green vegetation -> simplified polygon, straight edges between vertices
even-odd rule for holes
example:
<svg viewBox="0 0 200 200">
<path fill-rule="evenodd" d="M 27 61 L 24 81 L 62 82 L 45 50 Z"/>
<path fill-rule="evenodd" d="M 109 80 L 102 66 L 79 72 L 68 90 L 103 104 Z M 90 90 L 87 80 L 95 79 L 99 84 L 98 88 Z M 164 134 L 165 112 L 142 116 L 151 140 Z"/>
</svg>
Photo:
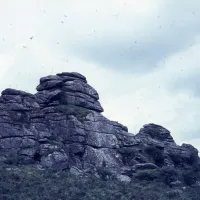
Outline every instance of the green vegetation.
<svg viewBox="0 0 200 200">
<path fill-rule="evenodd" d="M 136 154 L 137 156 L 137 150 L 133 147 L 124 147 L 117 149 L 118 153 L 120 153 L 122 156 L 123 154 L 123 163 L 127 165 L 129 165 L 129 164 L 131 161 L 135 156 Z"/>
<path fill-rule="evenodd" d="M 73 116 L 77 117 L 78 120 L 82 122 L 83 120 L 84 122 L 85 117 L 91 112 L 90 110 L 83 107 L 81 107 L 73 105 L 65 105 L 64 104 L 56 106 L 56 110 L 60 112 L 65 113 L 67 115 L 75 115 Z"/>
<path fill-rule="evenodd" d="M 15 166 L 18 165 L 23 164 L 21 163 L 26 164 L 26 163 L 30 164 L 31 160 L 27 160 L 27 156 L 12 154 L 10 154 L 6 157 L 8 158 L 3 162 L 6 164 Z"/>
<path fill-rule="evenodd" d="M 145 180 L 148 181 L 152 181 L 160 178 L 160 171 L 156 170 L 157 169 L 153 169 L 151 170 L 138 170 L 136 174 L 135 172 L 134 178 L 141 181 Z"/>
<path fill-rule="evenodd" d="M 144 150 L 152 159 L 152 161 L 154 161 L 156 165 L 161 166 L 163 166 L 164 160 L 163 150 L 157 148 L 153 146 L 149 146 L 144 149 Z"/>
<path fill-rule="evenodd" d="M 88 175 L 81 178 L 71 174 L 67 171 L 39 170 L 35 165 L 23 166 L 11 168 L 9 165 L 10 170 L 1 167 L 0 172 L 0 199 L 3 200 L 166 200 L 170 199 L 175 200 L 200 200 L 199 194 L 200 186 L 188 187 L 184 190 L 179 190 L 170 188 L 163 181 L 158 181 L 160 175 L 154 170 L 146 170 L 143 172 L 140 171 L 134 175 L 130 184 L 123 183 L 113 179 L 101 179 L 97 178 L 93 175 Z M 170 172 L 166 168 L 162 174 L 168 176 L 174 176 L 174 172 Z M 150 178 L 143 178 L 147 176 Z"/>
</svg>

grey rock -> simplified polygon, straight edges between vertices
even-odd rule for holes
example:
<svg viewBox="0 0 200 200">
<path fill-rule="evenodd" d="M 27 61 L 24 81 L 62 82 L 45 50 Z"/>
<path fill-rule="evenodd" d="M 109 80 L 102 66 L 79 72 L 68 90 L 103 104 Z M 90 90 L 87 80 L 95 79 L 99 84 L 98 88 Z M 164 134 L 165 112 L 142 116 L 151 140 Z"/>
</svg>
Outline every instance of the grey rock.
<svg viewBox="0 0 200 200">
<path fill-rule="evenodd" d="M 109 134 L 100 133 L 98 132 L 88 131 L 87 138 L 87 139 L 86 143 L 90 146 L 96 147 L 98 148 L 102 147 L 100 148 L 113 148 L 118 146 L 118 141 L 115 135 Z"/>
<path fill-rule="evenodd" d="M 19 95 L 6 95 L 6 94 L 2 96 L 2 100 L 6 102 L 13 103 L 20 103 L 18 104 L 22 103 L 22 97 Z"/>
<path fill-rule="evenodd" d="M 71 167 L 70 169 L 70 173 L 77 176 L 82 176 L 84 173 L 85 172 L 81 170 L 76 167 Z"/>
<path fill-rule="evenodd" d="M 33 158 L 36 152 L 36 149 L 34 148 L 23 148 L 22 150 L 21 148 L 20 155 L 23 155 L 28 156 Z"/>
<path fill-rule="evenodd" d="M 78 80 L 73 80 L 75 81 L 70 81 L 66 82 L 62 88 L 65 91 L 69 91 L 78 92 L 88 95 L 92 97 L 96 100 L 100 99 L 99 98 L 99 96 L 97 92 L 94 88 L 87 84 L 83 82 Z"/>
<path fill-rule="evenodd" d="M 35 94 L 36 97 L 38 102 L 41 104 L 47 104 L 57 99 L 59 100 L 60 98 L 60 96 L 59 96 L 61 92 L 61 90 L 59 89 L 54 89 L 56 90 L 45 91 L 47 90 L 41 91 Z"/>
<path fill-rule="evenodd" d="M 8 95 L 19 95 L 24 97 L 25 96 L 34 97 L 33 94 L 29 93 L 23 91 L 10 88 L 6 88 L 8 89 L 3 90 L 1 94 L 3 95 L 1 96 Z"/>
<path fill-rule="evenodd" d="M 78 78 L 82 80 L 86 81 L 86 77 L 79 73 L 75 72 L 70 72 L 72 73 L 68 72 L 64 72 L 56 74 L 58 76 L 62 76 L 60 77 L 66 76 Z"/>
<path fill-rule="evenodd" d="M 85 145 L 78 143 L 73 143 L 66 145 L 66 148 L 65 148 L 68 153 L 72 155 L 72 154 L 76 155 L 74 154 L 78 155 L 76 154 L 83 155 L 85 151 Z"/>
<path fill-rule="evenodd" d="M 131 182 L 131 178 L 129 176 L 123 175 L 117 175 L 116 178 L 118 180 L 121 182 L 126 183 L 130 183 Z"/>
<path fill-rule="evenodd" d="M 159 125 L 153 124 L 147 124 L 143 126 L 143 129 L 142 127 L 137 135 L 138 137 L 143 138 L 149 138 L 149 137 L 156 140 L 167 143 L 175 143 L 171 135 L 170 136 L 170 131 L 166 129 Z"/>
<path fill-rule="evenodd" d="M 171 181 L 170 186 L 175 189 L 176 187 L 177 189 L 183 187 L 184 185 L 181 181 L 177 180 L 172 182 Z"/>
<path fill-rule="evenodd" d="M 46 90 L 50 89 L 57 88 L 61 87 L 63 85 L 63 81 L 61 80 L 49 80 L 51 81 L 46 81 L 37 86 L 36 90 L 39 91 Z"/>
<path fill-rule="evenodd" d="M 48 75 L 50 76 L 41 77 L 40 80 L 40 84 L 50 81 L 61 81 L 62 80 L 59 76 L 55 75 Z"/>
<path fill-rule="evenodd" d="M 98 167 L 102 167 L 103 163 L 105 162 L 106 167 L 115 168 L 120 167 L 118 166 L 123 166 L 123 164 L 121 160 L 121 157 L 115 150 L 106 148 L 102 148 L 96 149 L 92 147 L 88 146 L 87 146 L 85 150 L 85 153 L 83 157 L 84 163 L 84 168 L 86 168 L 92 165 L 93 166 Z"/>
<path fill-rule="evenodd" d="M 147 124 L 135 135 L 128 132 L 128 128 L 118 122 L 112 121 L 103 116 L 103 109 L 99 101 L 99 96 L 96 90 L 88 84 L 86 78 L 82 75 L 78 73 L 63 72 L 59 74 L 42 77 L 38 86 L 36 94 L 32 94 L 22 91 L 9 88 L 3 91 L 0 97 L 0 163 L 12 160 L 12 156 L 23 158 L 24 163 L 32 163 L 39 164 L 43 167 L 58 169 L 70 168 L 77 171 L 95 171 L 95 169 L 104 167 L 111 172 L 119 177 L 122 181 L 129 182 L 129 177 L 134 171 L 155 169 L 165 166 L 172 166 L 178 169 L 188 168 L 193 169 L 200 168 L 200 160 L 198 154 L 198 150 L 191 145 L 185 144 L 180 146 L 175 143 L 170 133 L 170 131 L 159 125 L 153 124 Z"/>
<path fill-rule="evenodd" d="M 179 189 L 175 189 L 166 193 L 169 198 L 181 197 L 179 196 L 184 192 Z"/>
<path fill-rule="evenodd" d="M 41 161 L 42 165 L 46 167 L 51 168 L 56 165 L 59 164 L 61 165 L 63 162 L 67 164 L 66 165 L 67 167 L 68 155 L 67 157 L 66 153 L 55 151 L 54 152 L 50 154 L 45 157 L 42 157 Z"/>
<path fill-rule="evenodd" d="M 94 88 L 87 84 L 86 78 L 83 76 L 77 73 L 62 73 L 55 76 L 50 76 L 44 77 L 40 79 L 40 83 L 37 87 L 38 92 L 35 95 L 35 96 L 40 104 L 41 107 L 45 108 L 47 106 L 45 105 L 53 106 L 61 104 L 73 105 L 83 107 L 87 109 L 92 110 L 99 112 L 103 112 L 103 109 L 100 104 L 98 100 L 99 96 L 97 92 Z M 65 77 L 64 79 L 62 78 Z"/>
<path fill-rule="evenodd" d="M 155 164 L 151 163 L 146 163 L 142 164 L 138 164 L 134 165 L 135 166 L 131 169 L 136 170 L 149 170 L 158 168 Z"/>
</svg>

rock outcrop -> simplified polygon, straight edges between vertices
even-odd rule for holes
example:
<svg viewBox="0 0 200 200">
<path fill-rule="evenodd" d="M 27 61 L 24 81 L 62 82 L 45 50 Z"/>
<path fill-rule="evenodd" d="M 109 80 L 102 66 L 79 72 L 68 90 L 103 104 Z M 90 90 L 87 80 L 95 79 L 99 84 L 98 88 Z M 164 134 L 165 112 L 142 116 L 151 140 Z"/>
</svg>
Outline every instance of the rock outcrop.
<svg viewBox="0 0 200 200">
<path fill-rule="evenodd" d="M 199 167 L 200 163 L 197 149 L 190 145 L 186 144 L 179 146 L 175 143 L 169 131 L 161 126 L 154 124 L 148 124 L 141 128 L 138 134 L 134 135 L 128 132 L 128 128 L 117 122 L 108 119 L 102 115 L 103 109 L 99 102 L 99 96 L 96 90 L 88 84 L 86 78 L 82 75 L 78 73 L 70 73 L 64 72 L 59 74 L 47 76 L 40 79 L 40 83 L 37 87 L 37 93 L 33 94 L 13 89 L 7 89 L 3 91 L 0 100 L 0 162 L 11 164 L 28 164 L 39 163 L 44 167 L 60 169 L 72 169 L 85 170 L 96 169 L 103 166 L 113 172 L 123 175 L 130 174 L 136 170 L 149 169 L 154 169 L 158 167 L 169 166 L 180 168 L 190 168 Z"/>
</svg>

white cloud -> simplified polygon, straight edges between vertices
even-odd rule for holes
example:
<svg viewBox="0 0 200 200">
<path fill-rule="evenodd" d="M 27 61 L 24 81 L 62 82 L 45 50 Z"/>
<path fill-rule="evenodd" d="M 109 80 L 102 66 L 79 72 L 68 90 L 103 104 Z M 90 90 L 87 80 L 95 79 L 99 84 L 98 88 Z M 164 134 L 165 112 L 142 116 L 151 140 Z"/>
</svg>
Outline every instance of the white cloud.
<svg viewBox="0 0 200 200">
<path fill-rule="evenodd" d="M 76 71 L 83 74 L 87 77 L 89 84 L 96 88 L 100 95 L 100 100 L 105 110 L 105 115 L 109 118 L 120 122 L 128 126 L 131 132 L 137 132 L 146 123 L 152 122 L 162 125 L 171 131 L 173 136 L 178 143 L 185 142 L 196 144 L 196 140 L 183 136 L 190 135 L 198 131 L 198 121 L 200 113 L 198 110 L 200 103 L 198 97 L 195 97 L 183 90 L 175 92 L 172 85 L 173 81 L 191 72 L 199 70 L 200 57 L 198 55 L 200 48 L 200 44 L 197 31 L 192 34 L 195 38 L 191 38 L 192 46 L 187 46 L 168 55 L 165 60 L 159 60 L 155 68 L 149 73 L 140 74 L 124 73 L 114 68 L 104 68 L 100 63 L 82 59 L 78 56 L 72 54 L 71 50 L 85 40 L 86 43 L 107 40 L 124 40 L 129 41 L 129 38 L 136 40 L 141 40 L 146 41 L 154 35 L 153 41 L 160 38 L 167 39 L 171 39 L 166 43 L 175 42 L 175 40 L 171 41 L 173 35 L 170 28 L 172 23 L 175 11 L 180 11 L 180 8 L 173 7 L 172 1 L 143 0 L 139 1 L 122 0 L 118 1 L 88 1 L 72 0 L 67 2 L 63 0 L 56 2 L 52 0 L 19 0 L 14 5 L 12 1 L 6 0 L 2 0 L 0 10 L 1 15 L 0 20 L 1 25 L 0 32 L 4 41 L 0 40 L 2 44 L 0 48 L 0 89 L 2 90 L 10 85 L 14 88 L 28 91 L 34 93 L 40 77 L 64 71 Z M 189 27 L 186 20 L 180 27 L 174 27 L 174 29 L 182 31 Z M 159 54 L 159 49 L 152 47 L 150 51 L 154 51 Z M 160 25 L 168 27 L 168 29 L 157 29 Z M 191 12 L 195 7 L 195 1 L 189 9 Z M 188 21 L 193 22 L 189 17 L 185 17 Z M 166 13 L 172 10 L 173 15 Z M 188 6 L 183 4 L 184 8 Z M 179 32 L 175 32 L 178 36 Z M 26 46 L 29 48 L 22 48 Z M 33 36 L 32 40 L 29 39 Z"/>
<path fill-rule="evenodd" d="M 0 80 L 10 68 L 14 63 L 14 59 L 11 55 L 1 54 L 0 55 Z"/>
</svg>

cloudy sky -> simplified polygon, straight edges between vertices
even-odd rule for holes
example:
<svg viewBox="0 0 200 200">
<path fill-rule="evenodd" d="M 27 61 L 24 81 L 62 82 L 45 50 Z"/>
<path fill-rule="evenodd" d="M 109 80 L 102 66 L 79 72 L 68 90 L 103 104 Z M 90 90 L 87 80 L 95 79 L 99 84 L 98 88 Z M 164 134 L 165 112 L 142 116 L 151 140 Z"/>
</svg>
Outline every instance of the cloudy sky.
<svg viewBox="0 0 200 200">
<path fill-rule="evenodd" d="M 172 135 L 178 144 L 185 143 L 191 143 L 200 150 L 200 53 L 200 0 L 194 0 L 106 0 L 0 0 L 0 91 L 9 87 L 35 93 L 40 77 L 65 71 L 69 72 L 74 71 L 81 73 L 86 76 L 88 81 L 99 93 L 101 103 L 105 110 L 104 115 L 129 127 L 129 132 L 137 133 L 144 124 L 151 123 L 159 124 L 170 130 Z"/>
</svg>

